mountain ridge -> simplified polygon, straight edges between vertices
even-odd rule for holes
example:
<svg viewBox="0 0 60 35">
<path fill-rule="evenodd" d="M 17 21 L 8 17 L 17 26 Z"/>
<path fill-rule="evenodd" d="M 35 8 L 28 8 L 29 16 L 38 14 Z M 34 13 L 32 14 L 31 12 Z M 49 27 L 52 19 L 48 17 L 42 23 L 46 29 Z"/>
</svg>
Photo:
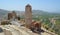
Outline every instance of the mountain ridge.
<svg viewBox="0 0 60 35">
<path fill-rule="evenodd" d="M 60 13 L 51 13 L 41 10 L 32 10 L 32 15 L 60 15 Z M 2 15 L 2 17 L 10 12 L 10 11 L 2 9 L 0 9 L 0 18 Z M 22 15 L 23 16 L 25 12 L 23 11 L 15 11 L 18 15 Z"/>
</svg>

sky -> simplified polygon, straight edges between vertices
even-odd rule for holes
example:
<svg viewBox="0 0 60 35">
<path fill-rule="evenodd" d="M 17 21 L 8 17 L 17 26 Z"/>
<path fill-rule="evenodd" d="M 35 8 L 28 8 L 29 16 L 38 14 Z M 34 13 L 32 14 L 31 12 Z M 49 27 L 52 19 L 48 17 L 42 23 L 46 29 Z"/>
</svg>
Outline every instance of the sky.
<svg viewBox="0 0 60 35">
<path fill-rule="evenodd" d="M 25 6 L 28 4 L 30 4 L 31 5 L 33 10 L 41 10 L 49 12 L 60 12 L 60 0 L 0 0 L 0 9 L 10 10 L 14 10 L 23 11 L 25 10 Z"/>
</svg>

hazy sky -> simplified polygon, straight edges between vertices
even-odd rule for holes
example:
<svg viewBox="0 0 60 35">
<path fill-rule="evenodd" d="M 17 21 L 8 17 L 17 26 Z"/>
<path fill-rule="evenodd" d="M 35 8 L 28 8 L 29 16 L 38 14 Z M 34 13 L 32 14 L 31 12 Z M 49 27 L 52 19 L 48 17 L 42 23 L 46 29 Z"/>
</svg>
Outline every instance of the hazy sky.
<svg viewBox="0 0 60 35">
<path fill-rule="evenodd" d="M 29 4 L 33 7 L 31 8 L 37 10 L 42 10 L 50 12 L 53 12 L 60 11 L 60 0 L 0 0 L 0 9 L 11 10 L 15 10 L 24 11 L 26 5 Z"/>
</svg>

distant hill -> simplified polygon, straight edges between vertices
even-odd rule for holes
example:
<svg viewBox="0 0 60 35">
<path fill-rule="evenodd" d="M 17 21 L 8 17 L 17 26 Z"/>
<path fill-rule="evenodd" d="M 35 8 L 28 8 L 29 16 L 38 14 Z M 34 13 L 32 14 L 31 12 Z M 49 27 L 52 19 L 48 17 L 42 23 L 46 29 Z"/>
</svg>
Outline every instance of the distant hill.
<svg viewBox="0 0 60 35">
<path fill-rule="evenodd" d="M 40 10 L 34 10 L 32 11 L 33 15 L 46 15 L 50 14 L 50 13 Z"/>
<path fill-rule="evenodd" d="M 32 15 L 35 16 L 60 16 L 60 13 L 51 13 L 41 10 L 32 10 Z M 0 18 L 4 17 L 8 16 L 7 15 L 10 11 L 5 10 L 1 9 L 0 10 Z M 20 16 L 24 16 L 24 13 L 26 12 L 22 11 L 14 11 Z"/>
<path fill-rule="evenodd" d="M 37 16 L 44 18 L 48 18 L 55 17 L 60 17 L 60 13 L 52 13 L 41 10 L 33 10 L 32 13 L 34 18 Z"/>
<path fill-rule="evenodd" d="M 43 18 L 48 17 L 58 17 L 56 16 L 60 17 L 60 13 L 52 13 L 41 10 L 32 10 L 32 13 L 33 17 L 40 16 L 45 17 Z M 16 11 L 18 14 L 19 15 L 22 17 L 24 17 L 25 13 L 25 11 Z"/>
<path fill-rule="evenodd" d="M 33 10 L 32 13 L 38 15 L 59 15 L 60 13 L 52 13 L 41 10 Z"/>
<path fill-rule="evenodd" d="M 36 16 L 40 15 L 38 16 L 60 16 L 60 13 L 52 13 L 41 10 L 32 10 L 32 15 Z M 17 13 L 21 16 L 23 16 L 25 13 L 25 11 L 16 11 L 16 13 Z"/>
<path fill-rule="evenodd" d="M 9 11 L 2 9 L 0 9 L 0 19 L 5 18 L 3 17 L 7 17 L 6 16 Z"/>
</svg>

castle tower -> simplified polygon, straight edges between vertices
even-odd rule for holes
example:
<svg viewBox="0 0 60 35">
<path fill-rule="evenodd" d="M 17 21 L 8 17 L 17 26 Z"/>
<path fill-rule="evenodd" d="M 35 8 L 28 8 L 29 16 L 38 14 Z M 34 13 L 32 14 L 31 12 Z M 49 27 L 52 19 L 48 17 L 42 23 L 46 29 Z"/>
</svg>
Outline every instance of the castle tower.
<svg viewBox="0 0 60 35">
<path fill-rule="evenodd" d="M 30 4 L 26 5 L 25 10 L 25 24 L 27 28 L 29 28 L 32 22 L 32 9 L 30 5 L 28 5 Z"/>
</svg>

